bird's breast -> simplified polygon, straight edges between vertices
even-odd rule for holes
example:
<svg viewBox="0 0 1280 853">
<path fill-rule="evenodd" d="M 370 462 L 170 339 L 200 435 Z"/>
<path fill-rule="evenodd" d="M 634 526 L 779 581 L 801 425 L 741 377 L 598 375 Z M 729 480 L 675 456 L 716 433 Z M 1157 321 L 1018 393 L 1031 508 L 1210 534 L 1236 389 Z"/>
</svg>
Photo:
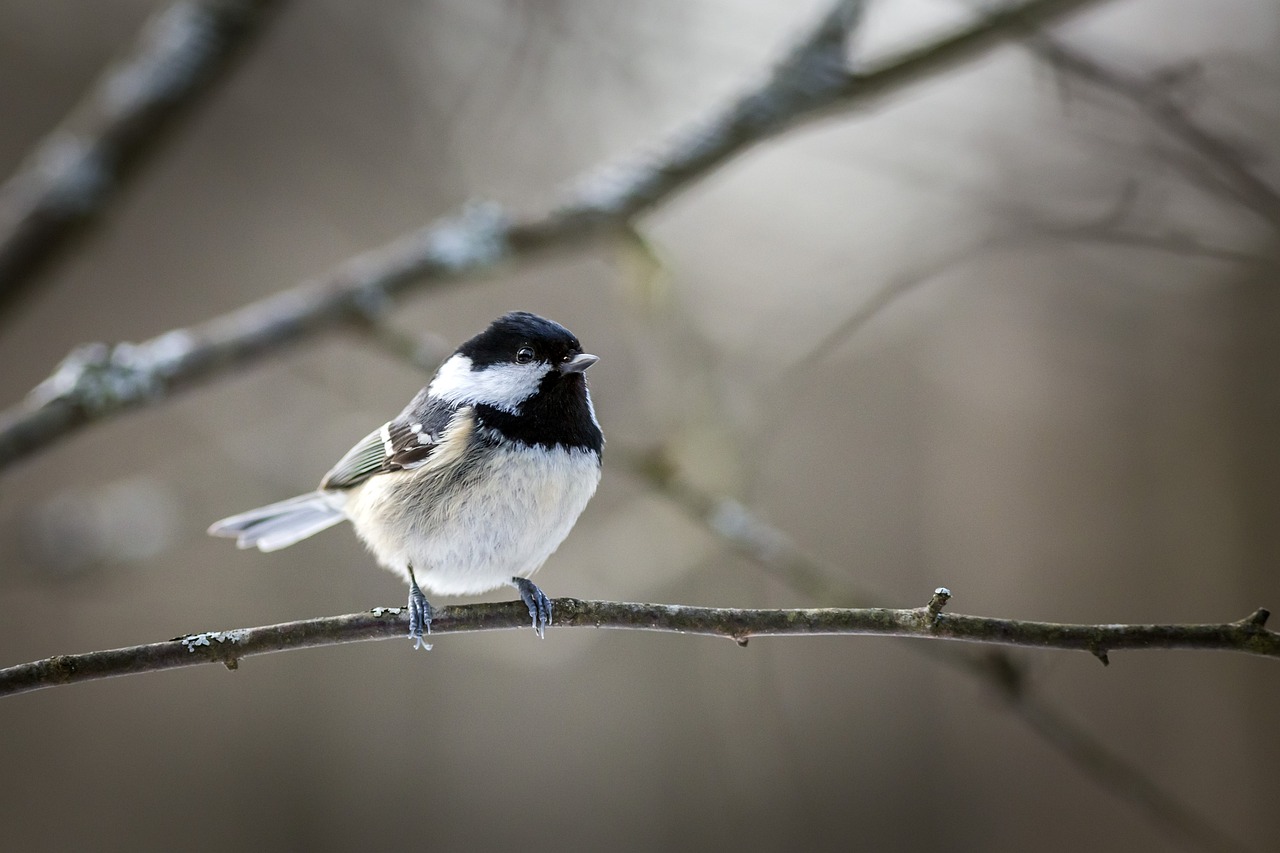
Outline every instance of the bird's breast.
<svg viewBox="0 0 1280 853">
<path fill-rule="evenodd" d="M 536 448 L 473 444 L 468 453 L 459 454 L 446 465 L 427 465 L 420 469 L 373 477 L 351 496 L 346 510 L 357 531 L 385 567 L 403 573 L 410 564 L 419 582 L 442 594 L 470 594 L 492 589 L 535 571 L 563 541 L 596 489 L 600 474 L 600 456 L 590 449 Z"/>
</svg>

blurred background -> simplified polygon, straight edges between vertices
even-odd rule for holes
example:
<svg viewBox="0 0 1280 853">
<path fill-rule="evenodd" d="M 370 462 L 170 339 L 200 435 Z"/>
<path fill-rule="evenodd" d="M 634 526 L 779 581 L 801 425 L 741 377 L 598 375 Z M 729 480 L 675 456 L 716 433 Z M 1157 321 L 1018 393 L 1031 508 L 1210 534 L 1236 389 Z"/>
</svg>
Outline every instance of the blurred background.
<svg viewBox="0 0 1280 853">
<path fill-rule="evenodd" d="M 924 604 L 935 585 L 951 587 L 957 612 L 1072 622 L 1222 622 L 1280 603 L 1280 243 L 1275 222 L 1226 189 L 1203 157 L 1124 97 L 1089 84 L 1013 44 L 857 112 L 838 113 L 757 146 L 638 221 L 638 235 L 406 298 L 390 317 L 395 329 L 456 345 L 504 310 L 531 309 L 567 324 L 601 360 L 589 377 L 609 444 L 599 494 L 537 581 L 552 596 L 753 607 Z M 1140 805 L 1144 783 L 1085 767 L 988 681 L 908 641 L 850 637 L 754 639 L 748 647 L 700 637 L 553 628 L 539 643 L 527 631 L 441 637 L 430 654 L 412 654 L 409 641 L 368 643 L 251 658 L 234 673 L 212 666 L 89 683 L 0 699 L 0 823 L 8 850 L 202 850 L 408 848 L 1034 850 L 1275 849 L 1280 678 L 1274 661 L 1220 653 L 1116 652 L 1108 669 L 1081 653 L 1013 651 L 1035 702 L 1094 739 L 1188 809 L 1162 821 Z M 109 215 L 0 319 L 0 407 L 15 404 L 81 342 L 144 340 L 260 299 L 480 198 L 536 212 L 579 173 L 650 148 L 754 82 L 826 6 L 820 3 L 423 0 L 360 4 L 321 0 L 287 5 L 111 206 Z M 331 333 L 155 406 L 95 425 L 0 473 L 0 664 L 403 603 L 404 591 L 343 526 L 278 554 L 243 553 L 203 533 L 213 519 L 308 490 L 353 441 L 397 411 L 425 380 L 423 371 L 356 331 Z M 1064 42 L 1142 81 L 1223 140 L 1234 164 L 1280 192 L 1280 12 L 1270 0 L 1112 0 L 1053 29 Z M 149 0 L 0 0 L 0 172 L 13 172 L 164 3 Z M 739 500 L 828 571 L 827 595 L 735 551 L 628 461 L 656 449 L 687 487 Z M 873 2 L 853 56 L 886 56 L 966 19 L 964 3 Z M 1242 847 L 1200 838 L 1184 822 L 1204 821 Z"/>
</svg>

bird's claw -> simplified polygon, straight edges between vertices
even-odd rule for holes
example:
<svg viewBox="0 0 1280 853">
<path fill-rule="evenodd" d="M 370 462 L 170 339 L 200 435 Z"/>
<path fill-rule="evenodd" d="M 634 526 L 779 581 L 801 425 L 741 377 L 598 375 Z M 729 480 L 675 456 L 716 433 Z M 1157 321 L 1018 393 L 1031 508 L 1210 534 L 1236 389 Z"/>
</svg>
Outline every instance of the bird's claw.
<svg viewBox="0 0 1280 853">
<path fill-rule="evenodd" d="M 539 638 L 545 638 L 545 629 L 552 621 L 552 604 L 550 599 L 533 583 L 526 578 L 513 578 L 512 582 L 519 592 L 522 600 L 528 608 L 534 630 Z"/>
</svg>

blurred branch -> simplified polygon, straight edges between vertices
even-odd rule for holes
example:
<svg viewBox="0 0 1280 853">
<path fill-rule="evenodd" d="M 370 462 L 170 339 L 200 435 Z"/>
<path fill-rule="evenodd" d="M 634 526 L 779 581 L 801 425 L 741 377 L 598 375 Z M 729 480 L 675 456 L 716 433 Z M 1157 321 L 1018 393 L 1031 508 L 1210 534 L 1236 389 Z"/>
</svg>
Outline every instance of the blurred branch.
<svg viewBox="0 0 1280 853">
<path fill-rule="evenodd" d="M 1191 233 L 1172 231 L 1153 233 L 1127 226 L 1081 223 L 1076 225 L 1043 223 L 1037 236 L 1062 240 L 1115 245 L 1191 258 L 1238 264 L 1263 264 L 1268 260 L 1262 255 L 1233 248 L 1206 243 Z"/>
<path fill-rule="evenodd" d="M 139 344 L 90 344 L 73 351 L 55 373 L 19 404 L 0 414 L 0 469 L 96 421 L 153 402 L 349 321 L 414 286 L 454 281 L 507 262 L 574 247 L 625 227 L 633 218 L 682 191 L 743 150 L 805 120 L 870 103 L 980 55 L 992 47 L 1098 0 L 1027 0 L 986 15 L 949 36 L 898 55 L 868 70 L 849 71 L 845 57 L 848 39 L 860 20 L 863 1 L 839 1 L 758 87 L 676 136 L 663 154 L 597 172 L 572 184 L 563 205 L 545 215 L 515 221 L 495 205 L 477 205 L 348 261 L 326 275 L 197 326 L 175 330 Z"/>
<path fill-rule="evenodd" d="M 938 590 L 926 606 L 912 609 L 783 609 L 757 610 L 564 599 L 553 600 L 556 627 L 614 628 L 727 637 L 744 646 L 750 637 L 796 635 L 868 635 L 940 639 L 1092 652 L 1105 661 L 1107 650 L 1174 648 L 1230 651 L 1280 658 L 1280 634 L 1264 628 L 1268 613 L 1263 609 L 1235 623 L 1192 625 L 1072 625 L 979 617 L 941 612 L 950 592 Z M 221 663 L 235 669 L 241 659 L 270 652 L 406 636 L 409 615 L 400 608 L 378 608 L 369 612 L 260 627 L 190 635 L 166 642 L 76 655 L 64 655 L 0 670 L 0 696 L 68 683 L 208 663 Z M 529 627 L 528 607 L 519 601 L 445 607 L 434 612 L 432 635 Z"/>
<path fill-rule="evenodd" d="M 1211 170 L 1209 174 L 1215 185 L 1275 227 L 1280 227 L 1280 192 L 1250 170 L 1241 151 L 1223 136 L 1205 127 L 1194 119 L 1172 94 L 1170 74 L 1155 74 L 1150 80 L 1129 75 L 1048 36 L 1038 35 L 1029 40 L 1029 46 L 1054 68 L 1122 97 L 1132 103 L 1156 124 L 1197 154 Z"/>
<path fill-rule="evenodd" d="M 1204 242 L 1192 234 L 1169 229 L 1159 232 L 1144 230 L 1134 222 L 1142 187 L 1132 179 L 1122 187 L 1114 202 L 1098 216 L 1075 222 L 1054 221 L 1029 210 L 1013 210 L 1016 221 L 1009 238 L 1083 242 L 1118 245 L 1193 258 L 1243 264 L 1262 264 L 1268 261 L 1261 255 Z"/>
<path fill-rule="evenodd" d="M 232 61 L 261 29 L 279 0 L 179 0 L 149 19 L 131 53 L 110 68 L 64 122 L 39 143 L 17 172 L 0 189 L 0 314 L 11 307 L 32 278 L 62 250 L 96 216 L 102 215 L 112 194 L 156 148 L 174 124 L 232 66 Z"/>
</svg>

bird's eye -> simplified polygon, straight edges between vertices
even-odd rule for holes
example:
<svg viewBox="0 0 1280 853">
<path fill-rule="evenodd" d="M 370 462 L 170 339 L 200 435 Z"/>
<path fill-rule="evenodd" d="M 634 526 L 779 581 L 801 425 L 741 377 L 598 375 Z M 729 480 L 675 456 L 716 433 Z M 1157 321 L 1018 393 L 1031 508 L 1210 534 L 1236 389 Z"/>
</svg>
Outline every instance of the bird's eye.
<svg viewBox="0 0 1280 853">
<path fill-rule="evenodd" d="M 523 346 L 517 350 L 516 357 L 517 364 L 528 364 L 534 359 L 535 355 L 533 348 L 528 346 Z"/>
</svg>

